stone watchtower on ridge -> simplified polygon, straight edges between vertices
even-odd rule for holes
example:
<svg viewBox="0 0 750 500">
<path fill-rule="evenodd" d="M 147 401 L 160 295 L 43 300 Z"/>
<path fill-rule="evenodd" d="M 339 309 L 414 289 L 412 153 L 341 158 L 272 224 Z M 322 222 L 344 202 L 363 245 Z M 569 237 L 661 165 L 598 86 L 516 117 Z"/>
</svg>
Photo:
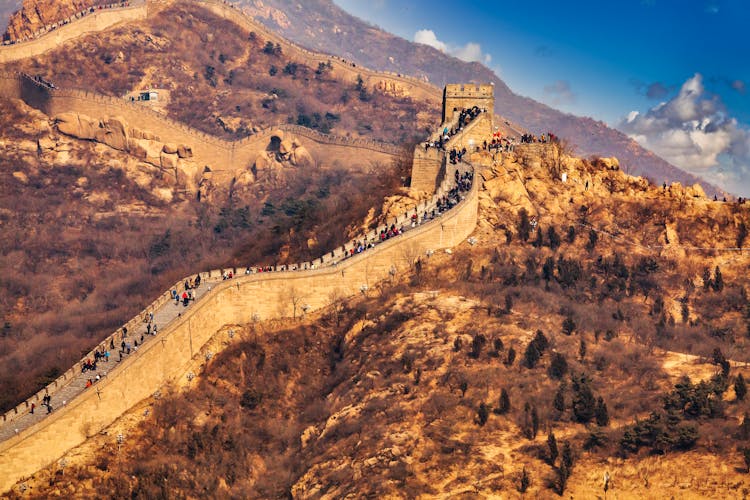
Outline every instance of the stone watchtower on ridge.
<svg viewBox="0 0 750 500">
<path fill-rule="evenodd" d="M 460 149 L 465 148 L 469 151 L 473 151 L 475 147 L 481 146 L 484 140 L 490 141 L 493 131 L 494 101 L 494 84 L 448 84 L 443 91 L 442 123 L 439 130 L 434 131 L 429 140 L 437 139 L 445 127 L 450 129 L 454 127 L 459 114 L 461 110 L 476 107 L 487 111 L 482 113 L 446 144 L 446 149 L 456 148 Z M 441 182 L 445 172 L 445 159 L 442 151 L 436 148 L 426 148 L 423 143 L 416 146 L 414 153 L 411 183 L 411 187 L 432 194 Z"/>
<path fill-rule="evenodd" d="M 462 109 L 466 109 L 476 106 L 480 108 L 485 109 L 492 113 L 494 109 L 494 85 L 490 84 L 448 84 L 444 89 L 443 94 L 442 123 L 447 123 L 451 121 L 454 115 Z"/>
</svg>

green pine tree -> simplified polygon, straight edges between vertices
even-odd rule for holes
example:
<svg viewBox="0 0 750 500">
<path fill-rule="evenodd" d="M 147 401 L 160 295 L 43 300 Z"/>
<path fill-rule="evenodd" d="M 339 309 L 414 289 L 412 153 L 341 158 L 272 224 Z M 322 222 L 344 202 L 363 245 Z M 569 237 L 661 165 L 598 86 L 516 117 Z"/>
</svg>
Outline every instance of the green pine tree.
<svg viewBox="0 0 750 500">
<path fill-rule="evenodd" d="M 734 387 L 737 400 L 742 401 L 744 400 L 747 393 L 747 387 L 746 383 L 742 374 L 740 373 L 735 380 Z"/>
<path fill-rule="evenodd" d="M 556 460 L 559 454 L 556 437 L 551 429 L 547 439 L 548 448 L 549 452 L 549 461 L 550 465 L 554 466 Z"/>
</svg>

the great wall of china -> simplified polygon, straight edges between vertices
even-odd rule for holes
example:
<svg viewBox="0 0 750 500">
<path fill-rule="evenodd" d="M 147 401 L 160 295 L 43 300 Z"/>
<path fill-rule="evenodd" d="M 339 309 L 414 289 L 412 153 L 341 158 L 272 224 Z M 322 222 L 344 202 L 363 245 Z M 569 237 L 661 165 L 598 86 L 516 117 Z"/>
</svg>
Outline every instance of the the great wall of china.
<svg viewBox="0 0 750 500">
<path fill-rule="evenodd" d="M 52 26 L 50 31 L 37 32 L 33 38 L 10 45 L 0 45 L 0 63 L 7 63 L 39 55 L 58 47 L 66 42 L 77 38 L 88 33 L 101 31 L 120 23 L 140 20 L 146 18 L 148 13 L 148 6 L 146 0 L 132 0 L 128 6 L 99 9 L 85 15 L 76 15 L 59 21 Z"/>
<path fill-rule="evenodd" d="M 191 363 L 205 344 L 218 341 L 214 336 L 223 326 L 292 316 L 294 312 L 293 296 L 302 301 L 310 312 L 327 306 L 335 299 L 352 296 L 391 276 L 394 270 L 404 270 L 418 257 L 429 251 L 456 246 L 470 235 L 477 223 L 479 182 L 477 178 L 463 200 L 447 213 L 401 235 L 343 261 L 343 249 L 330 252 L 314 262 L 318 269 L 311 269 L 313 263 L 300 263 L 295 267 L 305 270 L 250 274 L 244 274 L 244 268 L 236 269 L 237 278 L 221 282 L 174 321 L 160 330 L 158 340 L 144 345 L 137 353 L 125 359 L 91 390 L 86 391 L 48 417 L 0 444 L 0 491 L 5 491 L 19 481 L 52 462 L 69 450 L 101 431 L 139 402 L 151 396 L 170 381 L 184 386 Z M 432 198 L 387 224 L 407 225 L 413 212 L 422 214 L 452 187 L 451 176 L 447 175 Z M 171 300 L 170 291 L 166 291 L 124 326 L 133 332 L 147 313 Z M 27 412 L 31 403 L 40 403 L 44 390 L 4 415 L 5 420 L 12 419 Z M 80 372 L 83 360 L 47 388 L 52 393 Z M 96 347 L 108 348 L 110 340 L 120 343 L 120 329 Z M 368 241 L 376 238 L 384 226 L 367 233 Z M 221 269 L 201 274 L 205 278 L 222 275 Z M 182 292 L 184 279 L 172 287 Z M 93 351 L 85 358 L 93 358 Z M 353 241 L 345 246 L 351 249 Z"/>
<path fill-rule="evenodd" d="M 400 147 L 374 140 L 327 135 L 298 125 L 282 124 L 264 129 L 256 134 L 237 141 L 227 141 L 196 129 L 137 103 L 114 97 L 77 89 L 52 88 L 23 75 L 10 73 L 0 73 L 0 95 L 9 98 L 21 99 L 31 106 L 53 117 L 63 113 L 77 113 L 100 119 L 111 117 L 121 117 L 130 125 L 153 133 L 165 142 L 190 145 L 194 161 L 201 167 L 208 166 L 215 172 L 231 172 L 251 166 L 259 151 L 264 150 L 276 129 L 292 133 L 311 142 L 304 143 L 317 158 L 322 148 L 336 147 L 339 151 L 325 150 L 328 156 L 337 154 L 342 157 L 350 157 L 357 154 L 366 153 L 376 160 L 385 162 L 402 151 Z"/>
<path fill-rule="evenodd" d="M 250 167 L 259 151 L 263 150 L 274 131 L 279 130 L 294 133 L 313 142 L 307 145 L 315 157 L 320 145 L 328 147 L 327 155 L 338 154 L 345 160 L 363 149 L 376 156 L 372 160 L 388 162 L 389 158 L 400 153 L 401 149 L 393 145 L 366 139 L 331 136 L 293 125 L 283 124 L 265 129 L 256 134 L 237 141 L 229 141 L 210 135 L 165 116 L 142 105 L 114 97 L 78 89 L 51 88 L 14 73 L 0 73 L 0 95 L 21 99 L 51 116 L 69 112 L 82 114 L 101 119 L 117 116 L 122 117 L 130 125 L 156 134 L 163 142 L 191 145 L 195 162 L 200 167 L 208 166 L 219 175 Z M 197 5 L 269 41 L 282 44 L 288 57 L 304 60 L 307 64 L 330 63 L 336 76 L 353 84 L 360 76 L 368 88 L 395 86 L 405 90 L 413 97 L 439 102 L 440 94 L 438 89 L 425 81 L 404 75 L 371 70 L 336 56 L 313 52 L 292 43 L 266 28 L 242 10 L 229 3 L 218 0 L 176 0 L 180 2 Z M 18 60 L 42 54 L 87 33 L 104 30 L 121 23 L 144 19 L 158 14 L 172 2 L 145 0 L 130 3 L 127 7 L 103 9 L 79 18 L 73 17 L 55 29 L 30 40 L 0 47 L 0 63 Z M 330 146 L 340 146 L 331 152 Z"/>
<path fill-rule="evenodd" d="M 178 318 L 162 328 L 157 342 L 146 343 L 137 353 L 125 359 L 97 384 L 97 389 L 84 392 L 51 415 L 0 444 L 0 493 L 102 430 L 140 401 L 151 396 L 169 382 L 187 384 L 186 374 L 204 346 L 222 340 L 215 337 L 222 326 L 292 316 L 297 305 L 290 300 L 292 295 L 305 302 L 305 310 L 310 311 L 329 306 L 332 300 L 354 295 L 391 276 L 394 270 L 407 268 L 419 256 L 428 251 L 455 246 L 467 238 L 477 223 L 479 178 L 477 178 L 463 200 L 450 211 L 376 247 L 344 260 L 345 249 L 335 249 L 313 262 L 296 264 L 296 270 L 245 275 L 246 268 L 233 269 L 237 278 L 219 283 Z M 140 120 L 133 124 L 148 130 L 154 129 L 167 140 L 202 146 L 214 159 L 218 150 L 228 151 L 227 166 L 247 160 L 233 153 L 268 139 L 274 131 L 270 129 L 241 141 L 225 141 L 193 129 L 160 114 L 120 99 L 73 90 L 53 89 L 25 77 L 0 74 L 0 95 L 20 99 L 51 114 L 73 111 L 102 117 L 102 105 L 111 106 L 114 112 L 104 111 L 107 116 L 124 114 L 125 109 Z M 427 177 L 432 197 L 359 239 L 376 240 L 381 230 L 410 223 L 413 213 L 425 214 L 453 187 L 453 176 L 441 152 L 418 163 Z M 38 404 L 45 393 L 53 394 L 80 373 L 84 359 L 93 358 L 94 351 L 119 342 L 122 336 L 120 328 L 94 348 L 77 364 L 44 389 L 3 415 L 1 424 L 10 424 L 28 412 L 32 403 Z M 393 155 L 401 151 L 397 147 L 374 142 L 331 137 L 296 126 L 286 126 L 281 128 L 319 143 Z M 133 332 L 142 322 L 144 315 L 161 307 L 171 300 L 171 289 L 183 290 L 184 278 L 166 291 L 123 326 Z M 451 144 L 462 144 L 491 125 L 492 113 L 486 113 L 451 139 Z M 205 4 L 252 23 L 247 16 L 220 2 L 200 1 Z M 35 40 L 0 49 L 4 50 L 37 41 L 81 23 L 85 18 L 66 25 Z M 205 281 L 222 275 L 223 269 L 200 273 Z M 357 68 L 355 74 L 370 76 L 365 68 Z M 434 88 L 418 80 L 413 81 L 428 87 L 434 92 Z M 269 39 L 282 39 L 274 34 L 268 34 Z M 253 24 L 255 32 L 267 33 Z M 163 134 L 174 129 L 174 137 Z M 308 57 L 313 54 L 298 47 Z M 324 63 L 330 56 L 320 56 Z M 344 246 L 352 248 L 353 240 Z"/>
</svg>

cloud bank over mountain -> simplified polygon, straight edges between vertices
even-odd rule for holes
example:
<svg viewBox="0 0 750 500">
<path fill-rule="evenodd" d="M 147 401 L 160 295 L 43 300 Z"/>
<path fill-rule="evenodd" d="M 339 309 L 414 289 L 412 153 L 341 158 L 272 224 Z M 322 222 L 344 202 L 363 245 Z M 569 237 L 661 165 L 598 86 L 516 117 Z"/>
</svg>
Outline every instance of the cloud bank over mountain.
<svg viewBox="0 0 750 500">
<path fill-rule="evenodd" d="M 414 36 L 413 41 L 417 43 L 421 43 L 437 49 L 442 52 L 467 62 L 479 62 L 487 64 L 491 62 L 492 58 L 490 54 L 483 53 L 480 44 L 475 42 L 468 42 L 462 46 L 455 46 L 442 41 L 438 39 L 434 31 L 429 29 L 419 29 Z"/>
<path fill-rule="evenodd" d="M 655 106 L 644 113 L 633 111 L 619 123 L 619 128 L 644 147 L 650 149 L 674 164 L 719 185 L 728 191 L 744 195 L 750 194 L 750 130 L 729 114 L 720 97 L 707 91 L 704 86 L 702 74 L 695 74 L 682 85 L 676 96 Z"/>
</svg>

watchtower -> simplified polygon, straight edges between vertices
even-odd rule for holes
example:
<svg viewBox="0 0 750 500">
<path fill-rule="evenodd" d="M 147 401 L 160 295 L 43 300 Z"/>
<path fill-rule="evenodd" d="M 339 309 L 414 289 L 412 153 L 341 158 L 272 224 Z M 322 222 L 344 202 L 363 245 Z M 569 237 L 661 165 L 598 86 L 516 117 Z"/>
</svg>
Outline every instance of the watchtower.
<svg viewBox="0 0 750 500">
<path fill-rule="evenodd" d="M 458 113 L 463 109 L 467 109 L 476 106 L 489 112 L 490 120 L 494 109 L 494 85 L 490 84 L 449 84 L 444 88 L 443 97 L 442 122 L 446 123 L 452 120 L 454 113 Z"/>
<path fill-rule="evenodd" d="M 444 145 L 447 150 L 454 148 L 461 149 L 466 148 L 468 152 L 473 152 L 475 148 L 490 140 L 493 132 L 494 88 L 493 84 L 450 84 L 445 87 L 443 94 L 442 123 L 440 129 L 444 127 L 454 128 L 454 121 L 462 110 L 477 107 L 486 111 L 481 113 L 470 123 L 466 125 Z M 411 187 L 432 194 L 441 182 L 446 170 L 444 151 L 434 148 L 425 148 L 424 144 L 418 144 L 414 152 L 411 183 Z M 442 130 L 434 129 L 433 135 L 442 135 Z"/>
</svg>

